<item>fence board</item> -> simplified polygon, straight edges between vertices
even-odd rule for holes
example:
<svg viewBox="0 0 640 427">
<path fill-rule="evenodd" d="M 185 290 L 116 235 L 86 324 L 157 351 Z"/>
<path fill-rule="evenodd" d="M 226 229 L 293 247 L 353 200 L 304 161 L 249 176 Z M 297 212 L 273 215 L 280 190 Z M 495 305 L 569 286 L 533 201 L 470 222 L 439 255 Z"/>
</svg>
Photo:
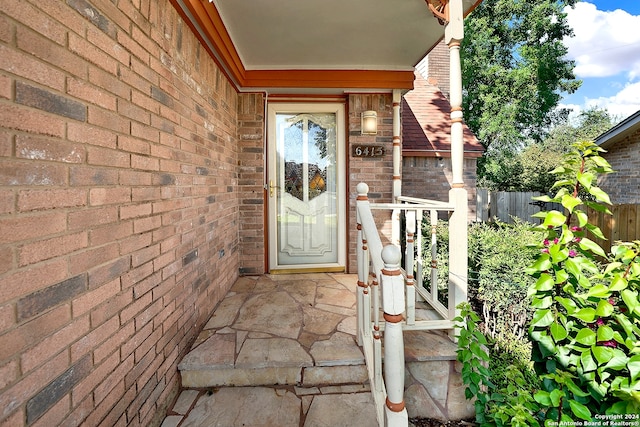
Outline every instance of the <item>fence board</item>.
<svg viewBox="0 0 640 427">
<path fill-rule="evenodd" d="M 533 223 L 540 223 L 539 219 L 533 217 L 532 215 L 542 210 L 556 210 L 563 211 L 563 207 L 558 204 L 547 204 L 542 207 L 532 203 L 532 197 L 541 195 L 540 193 L 528 192 L 493 192 L 486 189 L 477 189 L 477 204 L 476 209 L 477 215 L 476 220 L 482 222 L 492 221 L 496 218 L 503 222 L 512 223 L 514 217 Z M 587 212 L 590 223 L 598 226 L 607 240 L 598 239 L 593 236 L 589 237 L 595 241 L 607 252 L 615 241 L 627 241 L 640 240 L 640 208 L 636 205 L 625 204 L 627 205 L 616 205 L 609 207 L 613 215 L 608 215 L 588 208 Z"/>
</svg>

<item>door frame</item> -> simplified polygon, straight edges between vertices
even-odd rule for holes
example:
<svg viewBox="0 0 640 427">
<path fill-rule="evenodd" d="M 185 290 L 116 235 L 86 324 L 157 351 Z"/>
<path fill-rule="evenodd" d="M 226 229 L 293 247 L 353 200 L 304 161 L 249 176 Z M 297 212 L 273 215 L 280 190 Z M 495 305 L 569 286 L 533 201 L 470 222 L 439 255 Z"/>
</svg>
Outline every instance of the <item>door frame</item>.
<svg viewBox="0 0 640 427">
<path fill-rule="evenodd" d="M 266 131 L 267 135 L 266 142 L 265 192 L 266 222 L 265 232 L 267 245 L 266 261 L 269 273 L 274 274 L 314 272 L 342 272 L 347 270 L 347 226 L 348 218 L 347 195 L 347 159 L 346 155 L 347 141 L 346 106 L 344 102 L 302 102 L 271 102 L 267 103 Z M 293 114 L 306 113 L 336 113 L 336 196 L 338 224 L 337 235 L 337 263 L 287 265 L 281 266 L 277 264 L 277 212 L 276 197 L 270 197 L 269 190 L 269 184 L 272 179 L 275 183 L 276 160 L 276 113 L 289 113 Z"/>
</svg>

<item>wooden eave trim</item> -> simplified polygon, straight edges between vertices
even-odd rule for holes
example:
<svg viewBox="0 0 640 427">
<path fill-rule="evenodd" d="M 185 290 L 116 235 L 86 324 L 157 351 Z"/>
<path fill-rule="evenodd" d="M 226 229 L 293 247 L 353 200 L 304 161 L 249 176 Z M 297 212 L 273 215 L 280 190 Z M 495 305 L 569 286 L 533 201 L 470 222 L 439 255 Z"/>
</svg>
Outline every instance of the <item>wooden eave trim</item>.
<svg viewBox="0 0 640 427">
<path fill-rule="evenodd" d="M 403 89 L 408 90 L 412 89 L 415 76 L 413 71 L 352 70 L 247 70 L 246 77 L 243 83 L 243 87 L 250 88 L 272 87 L 293 88 L 334 88 L 357 89 Z"/>
<path fill-rule="evenodd" d="M 170 0 L 173 5 L 226 75 L 239 91 L 247 89 L 286 88 L 313 88 L 328 89 L 333 88 L 356 89 L 375 89 L 386 90 L 393 89 L 412 90 L 415 76 L 413 71 L 385 70 L 246 70 L 234 45 L 215 6 L 207 1 L 197 0 Z M 194 23 L 182 8 L 181 3 L 186 7 L 196 22 Z M 195 24 L 199 26 L 203 34 L 198 29 Z"/>
</svg>

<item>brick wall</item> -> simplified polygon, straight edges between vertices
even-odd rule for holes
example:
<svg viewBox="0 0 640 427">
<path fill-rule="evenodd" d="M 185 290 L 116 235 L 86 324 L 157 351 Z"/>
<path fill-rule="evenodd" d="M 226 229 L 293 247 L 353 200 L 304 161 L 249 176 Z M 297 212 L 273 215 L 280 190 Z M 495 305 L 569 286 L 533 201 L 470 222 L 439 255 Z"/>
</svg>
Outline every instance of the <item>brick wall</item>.
<svg viewBox="0 0 640 427">
<path fill-rule="evenodd" d="M 350 94 L 348 101 L 348 143 L 349 163 L 348 167 L 349 221 L 348 272 L 357 273 L 356 252 L 356 245 L 357 235 L 355 211 L 356 187 L 360 182 L 365 182 L 369 187 L 369 200 L 373 203 L 391 203 L 393 195 L 393 154 L 393 102 L 391 94 Z M 351 153 L 353 144 L 360 144 L 383 145 L 385 149 L 385 156 L 377 158 L 353 157 Z M 377 112 L 378 124 L 378 135 L 361 135 L 361 113 L 367 110 L 373 110 Z M 390 214 L 385 211 L 374 211 L 379 229 L 389 238 L 390 234 Z"/>
<path fill-rule="evenodd" d="M 238 235 L 240 205 L 238 191 L 237 94 L 167 0 L 71 0 L 63 1 L 1 0 L 0 11 L 0 426 L 86 425 L 93 426 L 157 425 L 178 387 L 177 363 L 217 302 L 238 276 L 240 253 Z M 261 156 L 252 149 L 242 145 L 240 156 Z"/>
<path fill-rule="evenodd" d="M 449 192 L 453 178 L 451 161 L 450 157 L 439 158 L 435 157 L 404 157 L 402 168 L 402 195 L 447 202 L 449 198 Z M 468 195 L 468 220 L 476 219 L 476 158 L 465 158 L 463 166 L 463 179 Z"/>
<path fill-rule="evenodd" d="M 608 152 L 603 155 L 611 165 L 615 172 L 607 175 L 601 176 L 599 182 L 602 189 L 608 193 L 613 204 L 636 204 L 640 203 L 640 128 L 638 130 L 608 149 Z"/>
<path fill-rule="evenodd" d="M 239 173 L 240 211 L 241 218 L 239 231 L 241 251 L 240 270 L 242 274 L 262 274 L 266 271 L 265 258 L 265 232 L 264 228 L 265 214 L 265 204 L 263 183 L 265 158 L 264 151 L 264 121 L 265 102 L 263 94 L 243 94 L 239 95 L 238 105 Z"/>
</svg>

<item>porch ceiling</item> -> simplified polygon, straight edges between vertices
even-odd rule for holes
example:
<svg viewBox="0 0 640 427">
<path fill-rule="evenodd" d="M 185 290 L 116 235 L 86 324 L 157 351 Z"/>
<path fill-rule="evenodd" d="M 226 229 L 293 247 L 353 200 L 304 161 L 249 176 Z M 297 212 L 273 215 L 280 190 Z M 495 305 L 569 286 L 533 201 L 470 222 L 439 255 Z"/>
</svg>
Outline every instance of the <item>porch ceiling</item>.
<svg viewBox="0 0 640 427">
<path fill-rule="evenodd" d="M 412 87 L 414 66 L 437 44 L 444 34 L 444 29 L 429 9 L 424 0 L 172 0 L 239 90 L 265 90 L 271 93 L 303 91 L 333 92 L 349 90 L 408 89 Z M 480 0 L 462 0 L 466 15 Z"/>
</svg>

